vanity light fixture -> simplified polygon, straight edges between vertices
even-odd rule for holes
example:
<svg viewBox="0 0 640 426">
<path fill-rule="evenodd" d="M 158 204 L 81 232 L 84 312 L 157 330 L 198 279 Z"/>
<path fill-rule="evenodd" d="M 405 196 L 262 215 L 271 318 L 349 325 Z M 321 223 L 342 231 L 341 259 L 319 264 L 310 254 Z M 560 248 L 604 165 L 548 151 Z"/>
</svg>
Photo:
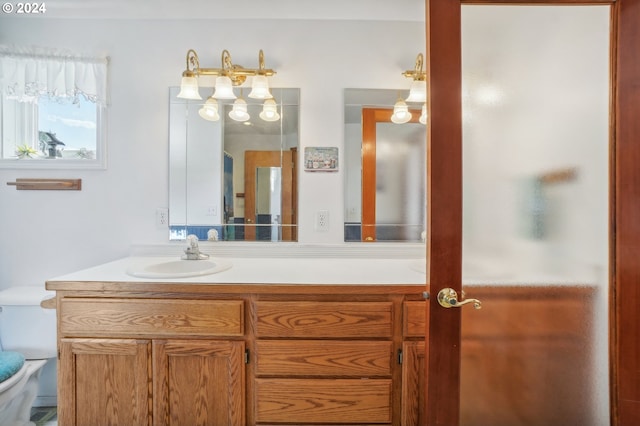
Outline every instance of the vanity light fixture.
<svg viewBox="0 0 640 426">
<path fill-rule="evenodd" d="M 414 70 L 410 70 L 403 72 L 404 76 L 413 80 L 410 89 L 409 95 L 405 102 L 426 103 L 426 72 L 423 71 L 423 61 L 424 61 L 422 53 L 418 53 L 416 60 Z"/>
<path fill-rule="evenodd" d="M 215 91 L 212 97 L 216 99 L 237 99 L 233 91 L 233 86 L 239 86 L 243 84 L 249 76 L 253 77 L 253 90 L 248 96 L 252 98 L 267 99 L 272 97 L 269 88 L 267 78 L 275 74 L 274 70 L 265 68 L 263 51 L 259 50 L 259 64 L 257 69 L 247 68 L 232 63 L 230 54 L 226 49 L 222 51 L 221 60 L 222 64 L 221 68 L 200 68 L 199 59 L 197 53 L 192 49 L 188 49 L 186 57 L 186 70 L 182 73 L 181 90 L 177 96 L 184 99 L 201 100 L 198 90 L 198 82 L 197 78 L 200 76 L 216 76 L 216 80 Z"/>
<path fill-rule="evenodd" d="M 259 116 L 262 120 L 270 122 L 276 121 L 280 119 L 280 115 L 277 111 L 277 106 L 275 100 L 271 99 L 267 99 L 263 105 L 263 109 Z"/>
</svg>

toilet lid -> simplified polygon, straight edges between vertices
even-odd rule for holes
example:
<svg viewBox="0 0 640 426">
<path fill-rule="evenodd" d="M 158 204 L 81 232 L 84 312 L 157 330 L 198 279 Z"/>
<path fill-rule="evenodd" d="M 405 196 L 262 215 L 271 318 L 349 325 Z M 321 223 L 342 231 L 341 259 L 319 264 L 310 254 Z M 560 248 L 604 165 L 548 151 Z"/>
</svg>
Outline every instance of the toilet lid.
<svg viewBox="0 0 640 426">
<path fill-rule="evenodd" d="M 46 290 L 43 286 L 23 286 L 19 287 L 13 287 L 0 291 L 0 306 L 38 306 L 45 299 L 54 296 L 55 292 Z"/>
<path fill-rule="evenodd" d="M 21 369 L 25 362 L 25 357 L 21 353 L 9 351 L 2 351 L 0 354 L 0 382 L 3 382 L 11 377 Z"/>
</svg>

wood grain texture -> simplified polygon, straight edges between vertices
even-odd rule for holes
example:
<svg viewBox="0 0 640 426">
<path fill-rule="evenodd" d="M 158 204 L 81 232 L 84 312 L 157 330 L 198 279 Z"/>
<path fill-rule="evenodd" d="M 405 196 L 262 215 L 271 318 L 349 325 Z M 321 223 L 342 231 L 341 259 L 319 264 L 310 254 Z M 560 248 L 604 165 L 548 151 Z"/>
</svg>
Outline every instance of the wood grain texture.
<svg viewBox="0 0 640 426">
<path fill-rule="evenodd" d="M 244 302 L 240 300 L 209 301 L 205 300 L 164 300 L 152 299 L 140 300 L 116 298 L 112 299 L 63 298 L 59 308 L 61 334 L 75 336 L 110 336 L 119 337 L 152 335 L 157 336 L 241 336 L 244 332 Z"/>
<path fill-rule="evenodd" d="M 154 426 L 173 425 L 218 425 L 245 426 L 245 397 L 244 342 L 185 340 L 155 340 L 153 344 L 154 410 Z"/>
<path fill-rule="evenodd" d="M 58 401 L 58 421 L 60 425 L 66 426 L 151 425 L 151 408 L 149 402 L 151 398 L 150 351 L 150 342 L 146 340 L 108 339 L 62 339 L 60 344 L 59 388 Z"/>
<path fill-rule="evenodd" d="M 393 332 L 392 321 L 392 302 L 353 302 L 349 303 L 331 302 L 322 303 L 310 302 L 279 302 L 257 301 L 255 307 L 256 335 L 261 338 L 268 337 L 330 338 L 332 337 L 351 338 L 380 337 L 391 337 Z"/>
<path fill-rule="evenodd" d="M 425 413 L 425 381 L 426 377 L 425 366 L 425 342 L 403 342 L 402 388 L 401 417 L 401 425 L 424 425 L 426 420 Z"/>
<path fill-rule="evenodd" d="M 256 375 L 319 376 L 391 376 L 393 356 L 392 342 L 369 341 L 267 340 L 256 342 Z"/>
<path fill-rule="evenodd" d="M 82 190 L 82 179 L 58 179 L 36 178 L 19 178 L 14 182 L 7 182 L 7 185 L 16 187 L 16 190 Z"/>
<path fill-rule="evenodd" d="M 326 423 L 346 424 L 351 423 L 391 423 L 391 392 L 392 384 L 390 379 L 333 379 L 256 379 L 256 422 L 285 422 L 291 424 Z"/>
<path fill-rule="evenodd" d="M 301 416 L 297 408 L 279 409 L 269 399 L 265 423 L 311 424 L 390 424 L 400 426 L 401 367 L 396 360 L 402 341 L 402 302 L 420 298 L 422 286 L 399 286 L 410 292 L 402 294 L 396 286 L 322 286 L 324 293 L 316 294 L 303 286 L 274 286 L 279 291 L 266 293 L 262 286 L 245 286 L 258 292 L 239 295 L 235 286 L 224 287 L 174 283 L 157 292 L 149 289 L 161 287 L 151 283 L 115 283 L 107 289 L 90 289 L 95 283 L 68 283 L 75 289 L 57 291 L 59 323 L 59 339 L 75 341 L 75 357 L 115 357 L 116 353 L 129 358 L 139 356 L 135 346 L 110 344 L 120 342 L 143 342 L 152 349 L 146 349 L 145 391 L 148 399 L 147 421 L 160 425 L 174 424 L 257 425 L 258 380 L 271 380 L 275 383 L 292 379 L 305 393 L 292 405 L 316 404 L 317 408 L 312 417 Z M 76 415 L 78 370 L 63 357 L 60 375 L 64 381 L 65 398 L 58 400 L 61 419 Z M 221 335 L 216 327 L 209 335 L 209 316 L 228 316 L 225 312 L 233 313 L 230 317 L 243 316 L 243 335 Z M 90 393 L 99 400 L 90 415 L 106 417 L 100 410 L 108 410 L 109 393 Z M 267 335 L 258 335 L 258 311 L 262 308 L 267 329 Z M 137 374 L 133 368 L 123 366 L 121 376 Z M 220 309 L 209 312 L 206 306 L 228 306 L 230 310 Z M 102 333 L 102 338 L 77 338 L 78 335 L 89 336 Z M 83 375 L 93 367 L 84 361 Z M 244 363 L 244 348 L 249 351 L 248 364 Z M 375 289 L 372 295 L 361 290 L 367 288 Z M 286 400 L 290 396 L 276 393 L 277 397 Z M 121 337 L 134 334 L 139 340 Z M 287 288 L 294 290 L 286 294 L 280 292 Z M 182 319 L 185 312 L 190 316 L 188 320 Z M 208 312 L 203 324 L 201 315 Z M 94 385 L 100 388 L 100 378 Z"/>
</svg>

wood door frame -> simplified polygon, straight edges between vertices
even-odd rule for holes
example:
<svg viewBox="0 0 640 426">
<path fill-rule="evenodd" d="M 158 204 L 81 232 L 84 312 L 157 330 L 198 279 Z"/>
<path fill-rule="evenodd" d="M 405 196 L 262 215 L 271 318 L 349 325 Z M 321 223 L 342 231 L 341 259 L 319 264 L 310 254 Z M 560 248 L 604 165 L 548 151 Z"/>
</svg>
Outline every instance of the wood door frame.
<svg viewBox="0 0 640 426">
<path fill-rule="evenodd" d="M 427 308 L 426 399 L 427 425 L 459 425 L 460 391 L 460 332 L 461 322 L 459 310 L 439 308 L 435 297 L 440 289 L 448 286 L 461 291 L 462 188 L 461 21 L 461 5 L 466 4 L 513 4 L 611 5 L 610 121 L 609 284 L 610 409 L 612 425 L 640 424 L 640 313 L 637 308 L 640 304 L 640 232 L 637 219 L 640 215 L 640 146 L 637 140 L 640 134 L 640 57 L 636 54 L 640 41 L 640 2 L 636 0 L 543 0 L 534 2 L 514 0 L 425 0 L 427 53 L 426 58 L 428 93 L 428 184 L 427 286 L 431 296 Z"/>
<path fill-rule="evenodd" d="M 255 240 L 256 233 L 255 202 L 256 180 L 257 167 L 280 167 L 282 171 L 281 180 L 281 209 L 282 241 L 292 241 L 292 227 L 295 223 L 293 203 L 294 199 L 293 195 L 294 163 L 292 151 L 286 150 L 281 151 L 245 151 L 244 165 L 245 205 L 245 240 Z"/>
<path fill-rule="evenodd" d="M 376 241 L 376 176 L 377 172 L 376 167 L 376 157 L 377 123 L 392 123 L 391 118 L 393 114 L 393 108 L 369 108 L 363 107 L 362 112 L 362 185 L 361 240 L 365 242 L 371 242 Z M 420 110 L 408 109 L 412 116 L 409 122 L 414 123 L 418 123 L 421 112 Z"/>
</svg>

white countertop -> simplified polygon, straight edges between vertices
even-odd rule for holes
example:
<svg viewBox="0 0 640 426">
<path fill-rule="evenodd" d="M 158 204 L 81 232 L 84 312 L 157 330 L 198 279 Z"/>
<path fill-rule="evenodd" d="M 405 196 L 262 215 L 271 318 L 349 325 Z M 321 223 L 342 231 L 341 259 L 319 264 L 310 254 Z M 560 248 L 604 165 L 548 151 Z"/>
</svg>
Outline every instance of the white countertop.
<svg viewBox="0 0 640 426">
<path fill-rule="evenodd" d="M 201 251 L 209 255 L 214 262 L 218 259 L 231 263 L 231 268 L 207 275 L 177 278 L 139 278 L 126 273 L 133 266 L 180 260 L 185 243 L 132 246 L 131 256 L 46 280 L 50 282 L 108 282 L 193 283 L 225 285 L 230 284 L 339 285 L 424 285 L 426 281 L 426 258 L 424 244 L 363 244 L 309 245 L 294 243 L 216 243 L 200 242 Z M 591 285 L 598 282 L 597 277 L 591 275 L 582 277 L 543 276 L 539 274 L 516 274 L 505 269 L 505 265 L 491 268 L 485 264 L 467 264 L 463 271 L 463 284 L 468 285 Z"/>
<path fill-rule="evenodd" d="M 180 259 L 174 256 L 135 256 L 121 259 L 47 280 L 49 282 L 68 281 L 131 282 L 145 282 L 235 284 L 378 284 L 425 284 L 425 274 L 418 271 L 414 259 L 380 259 L 326 258 L 319 259 L 299 258 L 223 258 L 232 264 L 231 268 L 217 273 L 201 276 L 178 278 L 138 278 L 125 273 L 132 266 L 164 262 Z M 216 257 L 210 259 L 215 262 Z M 188 262 L 199 262 L 195 260 Z"/>
</svg>

